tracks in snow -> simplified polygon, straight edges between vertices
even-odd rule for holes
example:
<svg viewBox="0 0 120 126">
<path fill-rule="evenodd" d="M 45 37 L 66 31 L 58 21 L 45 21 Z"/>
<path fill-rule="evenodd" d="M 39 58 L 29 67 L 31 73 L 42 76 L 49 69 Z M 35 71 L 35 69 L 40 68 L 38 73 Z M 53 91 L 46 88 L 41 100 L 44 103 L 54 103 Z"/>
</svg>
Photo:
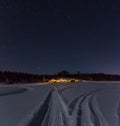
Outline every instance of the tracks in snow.
<svg viewBox="0 0 120 126">
<path fill-rule="evenodd" d="M 66 105 L 63 99 L 56 88 L 52 85 L 53 88 L 39 108 L 34 112 L 32 117 L 30 121 L 27 126 L 65 126 L 108 126 L 108 125 L 102 114 L 100 110 L 97 102 L 96 95 L 99 91 L 103 90 L 103 89 L 90 92 L 83 94 L 77 97 L 71 102 L 69 106 Z"/>
<path fill-rule="evenodd" d="M 101 112 L 99 108 L 99 106 L 97 102 L 96 95 L 99 92 L 103 90 L 106 90 L 104 89 L 100 89 L 98 90 L 89 92 L 81 95 L 77 97 L 72 101 L 68 107 L 69 109 L 69 113 L 73 118 L 74 116 L 74 125 L 77 126 L 108 126 L 108 125 Z"/>
</svg>

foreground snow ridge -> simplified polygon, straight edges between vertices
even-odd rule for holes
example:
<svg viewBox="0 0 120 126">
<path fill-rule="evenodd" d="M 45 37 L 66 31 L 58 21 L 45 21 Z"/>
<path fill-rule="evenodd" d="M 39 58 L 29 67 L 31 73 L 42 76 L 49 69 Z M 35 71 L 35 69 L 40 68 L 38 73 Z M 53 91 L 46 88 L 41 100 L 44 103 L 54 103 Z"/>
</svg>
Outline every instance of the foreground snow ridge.
<svg viewBox="0 0 120 126">
<path fill-rule="evenodd" d="M 69 105 L 69 106 L 66 105 L 63 98 L 62 97 L 59 93 L 59 92 L 53 85 L 53 89 L 52 90 L 45 99 L 38 110 L 33 113 L 33 118 L 32 118 L 27 126 L 65 126 L 108 126 L 108 124 L 101 112 L 98 105 L 96 98 L 96 94 L 102 90 L 93 91 L 86 94 L 86 93 L 79 96 L 74 99 L 73 100 Z"/>
</svg>

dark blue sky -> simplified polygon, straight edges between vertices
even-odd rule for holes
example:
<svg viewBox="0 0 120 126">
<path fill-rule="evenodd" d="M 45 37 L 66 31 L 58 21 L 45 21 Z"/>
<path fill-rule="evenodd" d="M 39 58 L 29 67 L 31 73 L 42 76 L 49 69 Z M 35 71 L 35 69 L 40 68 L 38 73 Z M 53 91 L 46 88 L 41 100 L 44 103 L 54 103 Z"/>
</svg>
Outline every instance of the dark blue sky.
<svg viewBox="0 0 120 126">
<path fill-rule="evenodd" d="M 78 0 L 40 0 L 1 0 L 0 3 L 0 70 L 23 71 L 27 72 L 40 73 L 52 73 L 60 71 L 65 69 L 71 72 L 77 72 L 75 71 L 86 72 L 94 72 L 115 73 L 120 74 L 120 57 L 119 59 L 120 51 L 120 2 L 107 0 L 102 1 Z"/>
</svg>

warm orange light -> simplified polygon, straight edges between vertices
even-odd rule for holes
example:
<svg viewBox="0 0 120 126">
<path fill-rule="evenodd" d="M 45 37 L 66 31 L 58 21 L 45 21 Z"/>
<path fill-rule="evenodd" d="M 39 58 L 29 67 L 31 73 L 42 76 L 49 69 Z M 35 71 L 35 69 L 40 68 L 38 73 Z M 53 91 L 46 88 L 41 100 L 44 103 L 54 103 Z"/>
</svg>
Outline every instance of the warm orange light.
<svg viewBox="0 0 120 126">
<path fill-rule="evenodd" d="M 58 79 L 52 79 L 48 81 L 51 83 L 66 83 L 75 82 L 79 82 L 81 80 L 75 79 L 65 79 L 62 78 Z"/>
</svg>

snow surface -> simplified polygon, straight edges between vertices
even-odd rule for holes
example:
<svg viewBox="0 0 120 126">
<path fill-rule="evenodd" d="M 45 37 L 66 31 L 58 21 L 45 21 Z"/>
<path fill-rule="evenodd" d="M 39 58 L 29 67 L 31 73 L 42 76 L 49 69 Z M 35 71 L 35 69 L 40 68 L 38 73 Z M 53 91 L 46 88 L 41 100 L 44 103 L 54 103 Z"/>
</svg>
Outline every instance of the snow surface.
<svg viewBox="0 0 120 126">
<path fill-rule="evenodd" d="M 105 83 L 105 82 L 101 83 L 91 82 L 85 82 L 83 83 L 71 83 L 47 84 L 42 84 L 44 85 L 37 83 L 38 84 L 20 85 L 13 85 L 7 86 L 1 85 L 0 88 L 0 126 L 120 126 L 120 83 L 113 83 L 109 82 Z"/>
</svg>

